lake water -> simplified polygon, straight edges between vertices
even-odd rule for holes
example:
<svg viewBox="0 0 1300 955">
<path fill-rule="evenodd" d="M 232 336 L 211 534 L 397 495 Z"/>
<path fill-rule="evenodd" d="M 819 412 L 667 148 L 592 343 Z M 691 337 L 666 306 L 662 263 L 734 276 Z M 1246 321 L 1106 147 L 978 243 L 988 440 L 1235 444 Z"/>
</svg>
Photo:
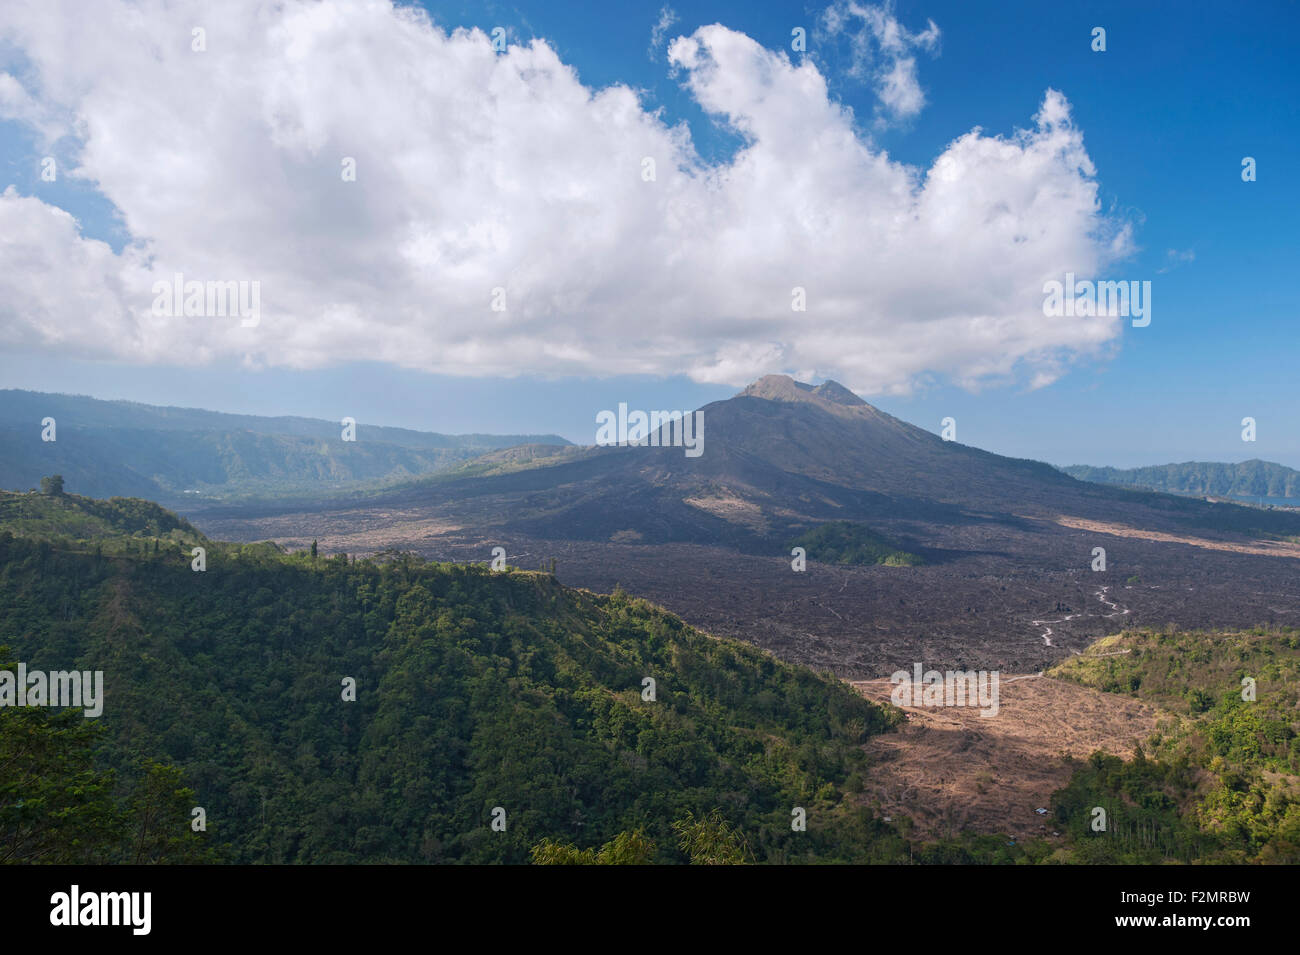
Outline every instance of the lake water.
<svg viewBox="0 0 1300 955">
<path fill-rule="evenodd" d="M 1233 500 L 1240 501 L 1256 505 L 1267 505 L 1293 507 L 1300 507 L 1300 498 L 1282 498 L 1260 497 L 1245 495 L 1232 495 Z"/>
</svg>

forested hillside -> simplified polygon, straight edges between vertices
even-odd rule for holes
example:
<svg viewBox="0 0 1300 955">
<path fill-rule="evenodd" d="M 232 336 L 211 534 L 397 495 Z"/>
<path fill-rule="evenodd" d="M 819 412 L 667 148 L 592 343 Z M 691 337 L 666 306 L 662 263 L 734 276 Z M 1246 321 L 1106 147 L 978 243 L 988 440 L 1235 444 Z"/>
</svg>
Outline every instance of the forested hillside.
<svg viewBox="0 0 1300 955">
<path fill-rule="evenodd" d="M 216 542 L 150 501 L 69 496 L 50 478 L 41 494 L 0 494 L 0 669 L 103 671 L 103 715 L 88 720 L 77 710 L 0 706 L 0 862 L 501 862 L 559 864 L 802 862 L 1300 862 L 1300 635 L 1296 631 L 1217 633 L 1134 631 L 1110 637 L 1051 671 L 1097 690 L 1135 694 L 1166 712 L 1159 733 L 1133 761 L 1094 753 L 1050 803 L 1065 844 L 972 832 L 938 843 L 919 843 L 901 813 L 888 822 L 860 796 L 872 768 L 860 744 L 901 718 L 833 680 L 738 643 L 712 638 L 619 589 L 607 597 L 561 586 L 549 572 L 429 562 L 395 551 L 367 559 Z M 1097 806 L 1107 811 L 1107 829 L 1091 828 Z M 206 815 L 206 832 L 189 825 L 197 807 Z M 791 828 L 798 808 L 806 813 L 806 832 Z"/>
<path fill-rule="evenodd" d="M 61 475 L 43 479 L 46 490 L 41 493 L 17 493 L 0 491 L 0 528 L 16 535 L 70 539 L 63 542 L 67 547 L 73 540 L 85 542 L 95 541 L 102 548 L 130 551 L 132 542 L 143 545 L 157 539 L 170 543 L 205 542 L 204 536 L 187 521 L 153 502 L 135 498 L 112 498 L 105 501 L 64 492 Z"/>
<path fill-rule="evenodd" d="M 888 861 L 905 853 L 900 835 L 845 797 L 865 759 L 857 744 L 895 718 L 838 683 L 744 646 L 704 636 L 641 600 L 567 590 L 546 573 L 429 563 L 401 555 L 365 561 L 206 542 L 206 571 L 192 570 L 194 536 L 144 520 L 92 541 L 75 539 L 81 505 L 66 499 L 45 509 L 65 517 L 55 539 L 0 525 L 0 644 L 10 648 L 1 663 L 25 662 L 29 669 L 104 671 L 104 714 L 97 719 L 71 718 L 72 741 L 41 711 L 0 708 L 4 738 L 12 739 L 20 721 L 39 721 L 63 768 L 44 777 L 61 795 L 48 805 L 95 818 L 130 812 L 155 773 L 176 771 L 167 793 L 192 789 L 208 820 L 208 833 L 190 838 L 188 812 L 172 813 L 180 859 L 202 851 L 236 862 L 528 862 L 539 845 L 597 848 L 627 832 L 653 845 L 651 861 L 708 861 L 701 825 L 743 834 L 745 857 L 758 861 Z M 54 846 L 42 858 L 120 858 L 134 848 L 117 836 L 72 851 L 47 817 Z M 13 842 L 19 816 L 35 814 L 30 793 L 8 784 L 0 793 L 0 837 Z M 10 755 L 10 779 L 34 780 L 50 767 Z M 808 832 L 791 831 L 793 807 L 807 810 Z M 91 792 L 74 784 L 79 775 L 101 781 Z M 504 810 L 505 832 L 491 828 L 495 808 Z"/>
<path fill-rule="evenodd" d="M 1231 497 L 1235 496 L 1282 499 L 1300 499 L 1300 472 L 1279 464 L 1254 459 L 1237 463 L 1191 462 L 1126 469 L 1080 465 L 1066 467 L 1061 470 L 1080 480 L 1128 487 L 1143 488 L 1162 492 L 1202 496 Z"/>
<path fill-rule="evenodd" d="M 1145 750 L 1129 761 L 1098 753 L 1080 766 L 1069 786 L 1053 798 L 1057 821 L 1073 838 L 1065 861 L 1112 863 L 1193 862 L 1300 862 L 1300 631 L 1184 632 L 1136 630 L 1108 637 L 1049 672 L 1106 692 L 1127 693 L 1158 705 L 1169 714 Z M 1106 810 L 1106 830 L 1093 829 L 1096 806 Z"/>
</svg>

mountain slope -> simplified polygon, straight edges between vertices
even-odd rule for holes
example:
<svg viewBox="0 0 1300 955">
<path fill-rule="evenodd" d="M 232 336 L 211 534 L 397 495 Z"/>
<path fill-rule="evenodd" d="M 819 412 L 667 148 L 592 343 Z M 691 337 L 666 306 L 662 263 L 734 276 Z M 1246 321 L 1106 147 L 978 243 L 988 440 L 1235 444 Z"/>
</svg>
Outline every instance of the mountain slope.
<svg viewBox="0 0 1300 955">
<path fill-rule="evenodd" d="M 1009 458 L 948 441 L 882 412 L 832 381 L 813 387 L 783 376 L 767 376 L 730 399 L 705 405 L 702 454 L 689 458 L 681 447 L 644 446 L 598 447 L 528 461 L 529 466 L 447 474 L 419 481 L 376 500 L 375 507 L 442 517 L 482 535 L 513 533 L 542 539 L 710 543 L 760 552 L 821 524 L 837 520 L 914 525 L 951 538 L 951 529 L 997 523 L 1015 528 L 1026 519 L 1053 521 L 1062 516 L 1165 528 L 1195 527 L 1221 533 L 1300 533 L 1300 518 L 1080 482 L 1045 463 Z"/>
<path fill-rule="evenodd" d="M 1131 762 L 1095 755 L 1053 800 L 1057 824 L 1076 835 L 1077 861 L 1107 863 L 1153 863 L 1172 856 L 1186 862 L 1262 862 L 1294 864 L 1300 860 L 1300 636 L 1295 628 L 1259 628 L 1248 631 L 1210 631 L 1130 630 L 1104 638 L 1084 653 L 1067 659 L 1050 671 L 1053 676 L 1110 693 L 1135 697 L 1168 711 L 1158 733 L 1143 741 L 1147 751 Z M 1112 839 L 1097 839 L 1087 827 L 1093 806 L 1105 807 Z"/>
<path fill-rule="evenodd" d="M 851 803 L 847 791 L 865 767 L 860 741 L 891 726 L 897 717 L 832 680 L 742 645 L 705 636 L 644 601 L 568 590 L 549 575 L 411 560 L 352 562 L 210 543 L 206 572 L 192 572 L 187 551 L 169 540 L 158 553 L 123 551 L 111 532 L 83 547 L 13 536 L 0 518 L 0 647 L 0 665 L 22 659 L 30 669 L 103 670 L 105 683 L 99 758 L 126 776 L 143 756 L 179 767 L 207 814 L 210 844 L 237 862 L 523 862 L 542 838 L 598 846 L 624 831 L 643 830 L 658 846 L 655 862 L 683 861 L 671 823 L 717 810 L 744 834 L 758 861 L 902 861 L 908 850 L 898 832 Z M 21 809 L 25 793 L 0 786 L 0 823 Z M 791 832 L 791 806 L 807 808 L 809 831 Z M 506 832 L 489 828 L 496 806 L 505 810 Z M 16 715 L 0 708 L 0 734 Z M 355 701 L 345 698 L 348 678 L 355 680 Z M 653 700 L 645 697 L 646 677 L 655 680 Z"/>
<path fill-rule="evenodd" d="M 358 424 L 354 441 L 343 441 L 340 423 L 296 417 L 269 418 L 12 390 L 0 392 L 0 441 L 7 450 L 0 458 L 0 487 L 22 490 L 36 486 L 41 476 L 61 473 L 70 489 L 98 497 L 137 496 L 179 503 L 186 495 L 209 499 L 305 494 L 401 480 L 441 471 L 488 451 L 524 444 L 567 445 L 559 436 L 501 435 L 446 435 Z M 53 417 L 57 426 L 55 441 L 41 440 L 42 420 Z"/>
<path fill-rule="evenodd" d="M 1169 493 L 1205 496 L 1285 499 L 1300 500 L 1300 472 L 1279 464 L 1253 459 L 1237 463 L 1188 462 L 1128 469 L 1079 465 L 1065 467 L 1060 470 L 1080 480 L 1120 486 L 1141 488 Z"/>
<path fill-rule="evenodd" d="M 6 389 L 0 389 L 0 423 L 7 427 L 31 426 L 47 416 L 56 417 L 61 428 L 65 423 L 87 429 L 119 429 L 154 431 L 212 432 L 240 432 L 331 440 L 339 438 L 341 427 L 336 421 L 292 416 L 268 416 L 233 414 L 202 409 L 152 405 L 122 400 L 101 400 L 85 396 Z M 568 441 L 556 435 L 499 435 L 477 434 L 451 435 L 400 428 L 361 424 L 357 433 L 377 443 L 409 448 L 458 449 L 502 448 L 531 443 L 566 445 Z"/>
</svg>

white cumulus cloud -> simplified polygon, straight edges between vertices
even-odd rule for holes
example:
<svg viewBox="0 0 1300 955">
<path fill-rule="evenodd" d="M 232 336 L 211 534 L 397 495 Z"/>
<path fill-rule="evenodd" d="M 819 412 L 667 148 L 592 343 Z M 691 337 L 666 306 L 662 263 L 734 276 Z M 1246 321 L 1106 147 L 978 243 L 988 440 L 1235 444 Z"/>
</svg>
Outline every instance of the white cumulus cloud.
<svg viewBox="0 0 1300 955">
<path fill-rule="evenodd" d="M 201 3 L 196 0 L 8 0 L 0 9 L 0 48 L 22 55 L 0 86 L 0 110 L 77 144 L 71 175 L 89 181 L 115 206 L 132 241 L 119 253 L 81 233 L 76 221 L 35 194 L 0 193 L 0 343 L 144 363 L 193 363 L 234 356 L 259 365 L 315 367 L 362 358 L 452 375 L 674 374 L 739 385 L 763 373 L 795 369 L 838 378 L 862 392 L 898 391 L 939 375 L 970 386 L 1001 381 L 1050 382 L 1081 357 L 1106 354 L 1120 334 L 1119 319 L 1044 318 L 1042 283 L 1070 271 L 1085 277 L 1128 250 L 1127 232 L 1100 212 L 1095 174 L 1064 95 L 1050 89 L 1025 129 L 991 136 L 976 128 L 947 145 L 927 170 L 893 161 L 856 134 L 852 113 L 833 99 L 819 70 L 721 25 L 704 26 L 668 45 L 668 67 L 707 113 L 742 136 L 744 145 L 730 160 L 710 164 L 697 153 L 687 126 L 670 124 L 625 85 L 593 90 L 541 39 L 497 53 L 483 30 L 444 31 L 418 10 L 378 0 Z M 194 281 L 260 281 L 262 321 L 245 328 L 238 319 L 154 316 L 151 285 L 176 273 Z M 206 52 L 191 49 L 193 28 L 206 30 Z M 356 161 L 356 181 L 340 176 L 345 157 Z M 796 287 L 806 293 L 806 312 L 791 309 Z"/>
</svg>

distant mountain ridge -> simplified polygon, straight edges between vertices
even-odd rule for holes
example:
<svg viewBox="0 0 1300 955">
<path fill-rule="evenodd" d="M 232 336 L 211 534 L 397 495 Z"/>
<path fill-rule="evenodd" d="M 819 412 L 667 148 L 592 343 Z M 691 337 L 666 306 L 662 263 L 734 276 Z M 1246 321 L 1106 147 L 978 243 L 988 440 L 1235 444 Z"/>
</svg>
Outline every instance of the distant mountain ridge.
<svg viewBox="0 0 1300 955">
<path fill-rule="evenodd" d="M 1125 487 L 1141 488 L 1169 493 L 1219 497 L 1300 498 L 1300 472 L 1282 465 L 1257 459 L 1238 463 L 1190 462 L 1126 469 L 1077 465 L 1060 468 L 1066 473 L 1080 480 Z"/>
<path fill-rule="evenodd" d="M 46 416 L 68 418 L 68 423 L 83 427 L 120 428 L 167 431 L 249 431 L 262 434 L 328 439 L 337 439 L 341 433 L 338 421 L 296 416 L 263 416 L 218 412 L 203 409 L 153 405 L 123 400 L 107 400 L 84 396 L 0 388 L 0 426 L 28 425 Z M 454 435 L 358 423 L 358 433 L 363 432 L 366 440 L 409 448 L 453 448 L 494 449 L 526 444 L 571 444 L 568 440 L 554 434 L 540 435 L 519 434 L 499 435 L 477 433 Z"/>
<path fill-rule="evenodd" d="M 487 452 L 522 445 L 569 445 L 558 435 L 449 435 L 358 423 L 355 441 L 342 441 L 342 422 L 298 417 L 263 417 L 17 390 L 0 390 L 0 439 L 6 452 L 0 458 L 0 487 L 22 490 L 35 486 L 43 475 L 62 473 L 69 490 L 95 497 L 137 496 L 174 504 L 194 497 L 225 499 L 313 492 L 408 479 L 442 471 Z M 56 420 L 56 441 L 41 440 L 42 421 L 48 417 Z"/>
</svg>

